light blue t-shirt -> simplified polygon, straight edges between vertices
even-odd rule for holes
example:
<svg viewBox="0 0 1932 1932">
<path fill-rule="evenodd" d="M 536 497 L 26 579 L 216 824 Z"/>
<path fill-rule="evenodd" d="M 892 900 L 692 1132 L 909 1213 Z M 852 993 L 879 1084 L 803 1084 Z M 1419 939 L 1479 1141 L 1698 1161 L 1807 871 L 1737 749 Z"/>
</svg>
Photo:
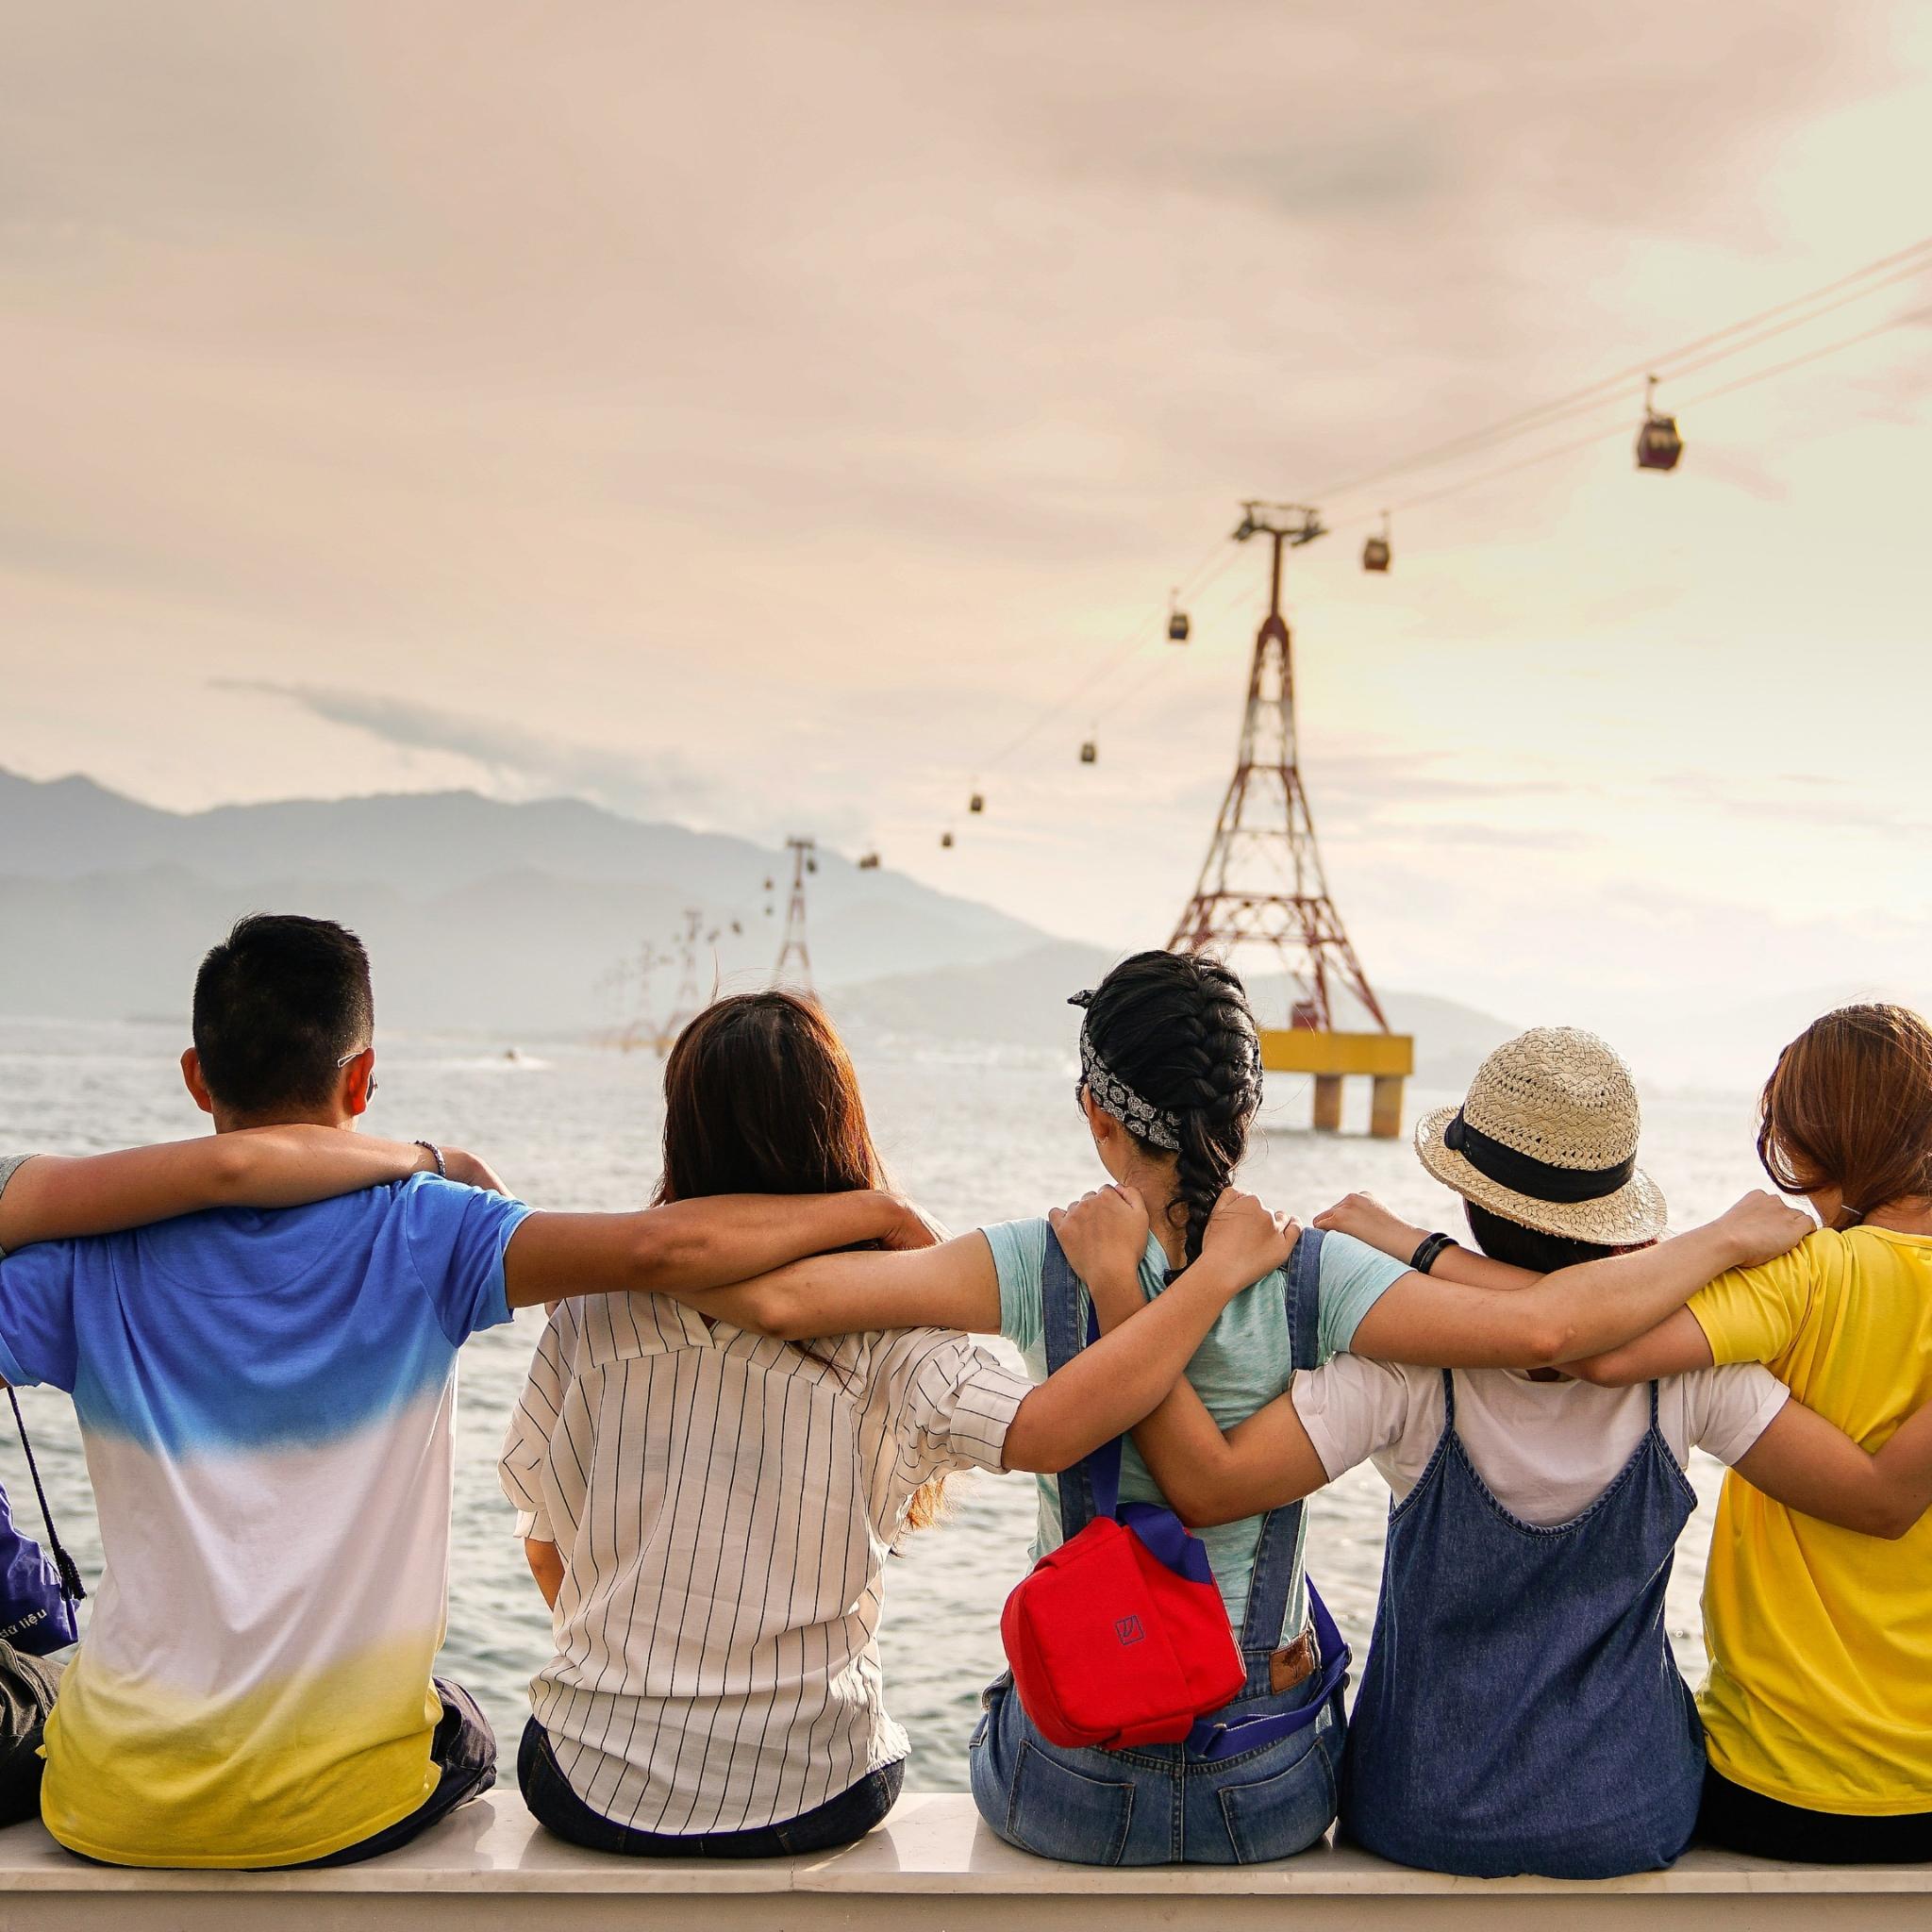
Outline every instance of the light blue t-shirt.
<svg viewBox="0 0 1932 1932">
<path fill-rule="evenodd" d="M 1228 1304 L 1188 1365 L 1189 1381 L 1222 1428 L 1232 1427 L 1286 1391 L 1292 1374 L 1292 1345 L 1287 1313 L 1285 1276 L 1277 1271 Z M 1041 1284 L 1049 1227 L 1044 1218 L 991 1225 L 981 1230 L 991 1247 L 999 1281 L 1002 1336 L 1017 1347 L 1035 1381 L 1046 1379 Z M 1407 1267 L 1344 1234 L 1327 1233 L 1321 1248 L 1318 1351 L 1321 1361 L 1349 1347 L 1360 1320 Z M 1262 1519 L 1251 1517 L 1199 1531 L 1234 1627 L 1242 1626 Z M 1057 1476 L 1038 1476 L 1039 1516 L 1034 1558 L 1062 1541 Z M 1130 1438 L 1123 1449 L 1120 1492 L 1123 1500 L 1165 1502 Z M 1140 1270 L 1142 1291 L 1151 1298 L 1164 1290 L 1168 1263 L 1158 1241 L 1150 1234 Z M 1284 1620 L 1284 1633 L 1298 1634 L 1306 1619 L 1306 1592 L 1298 1567 Z"/>
</svg>

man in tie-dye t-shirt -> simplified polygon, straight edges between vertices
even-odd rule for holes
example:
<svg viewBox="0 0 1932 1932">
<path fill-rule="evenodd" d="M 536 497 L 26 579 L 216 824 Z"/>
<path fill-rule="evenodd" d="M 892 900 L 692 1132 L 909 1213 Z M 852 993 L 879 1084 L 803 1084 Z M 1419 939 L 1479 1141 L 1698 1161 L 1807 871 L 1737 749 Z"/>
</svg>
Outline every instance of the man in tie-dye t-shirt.
<svg viewBox="0 0 1932 1932">
<path fill-rule="evenodd" d="M 904 1204 L 883 1194 L 691 1202 L 625 1215 L 536 1214 L 500 1194 L 421 1174 L 306 1208 L 210 1210 L 120 1235 L 28 1246 L 0 1260 L 0 1378 L 72 1391 L 96 1499 L 105 1566 L 89 1626 L 46 1724 L 42 1817 L 60 1843 L 108 1863 L 192 1867 L 266 1867 L 364 1857 L 401 1843 L 494 1781 L 494 1741 L 471 1699 L 431 1674 L 446 1614 L 457 1352 L 470 1333 L 509 1320 L 511 1307 L 574 1293 L 719 1285 L 822 1249 L 872 1241 L 912 1245 L 928 1239 Z M 369 963 L 355 936 L 326 922 L 269 915 L 245 921 L 203 962 L 185 1078 L 220 1130 L 275 1123 L 351 1126 L 375 1089 Z"/>
</svg>

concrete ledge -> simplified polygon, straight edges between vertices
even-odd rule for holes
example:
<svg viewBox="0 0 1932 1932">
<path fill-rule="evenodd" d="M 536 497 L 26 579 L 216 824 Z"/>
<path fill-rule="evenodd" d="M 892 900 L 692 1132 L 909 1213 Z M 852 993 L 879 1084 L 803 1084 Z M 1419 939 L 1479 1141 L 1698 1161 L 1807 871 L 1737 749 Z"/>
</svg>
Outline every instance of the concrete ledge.
<svg viewBox="0 0 1932 1932">
<path fill-rule="evenodd" d="M 1926 1926 L 1932 1907 L 1932 1867 L 1841 1868 L 1776 1865 L 1718 1853 L 1693 1853 L 1670 1871 L 1589 1886 L 1540 1879 L 1468 1880 L 1407 1871 L 1352 1850 L 1325 1847 L 1276 1865 L 1098 1871 L 1037 1859 L 997 1841 L 963 1795 L 908 1795 L 886 1824 L 859 1844 L 824 1856 L 760 1862 L 624 1860 L 576 1850 L 538 1830 L 512 1791 L 465 1808 L 408 1850 L 365 1865 L 307 1873 L 160 1873 L 90 1866 L 64 1854 L 37 1824 L 0 1831 L 0 1929 L 42 1932 L 117 1927 L 215 1932 L 242 1927 L 308 1932 L 375 1925 L 591 1932 L 699 1926 L 724 1932 L 877 1927 L 880 1932 L 1020 1932 L 1036 1927 L 1120 1932 L 1202 1923 L 1278 1930 L 1290 1900 L 1297 1932 L 1404 1924 L 1491 1932 L 1499 1924 L 1547 1927 L 1554 1915 L 1595 1928 L 1814 1926 L 1824 1913 L 1843 1911 L 1861 1932 Z"/>
</svg>

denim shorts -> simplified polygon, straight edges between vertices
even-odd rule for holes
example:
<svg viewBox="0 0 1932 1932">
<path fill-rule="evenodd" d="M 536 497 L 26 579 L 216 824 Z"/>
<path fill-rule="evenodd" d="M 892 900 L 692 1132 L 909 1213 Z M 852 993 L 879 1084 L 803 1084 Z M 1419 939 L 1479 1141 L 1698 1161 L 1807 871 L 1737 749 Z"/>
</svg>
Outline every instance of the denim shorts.
<svg viewBox="0 0 1932 1932">
<path fill-rule="evenodd" d="M 1203 1760 L 1180 1745 L 1152 1745 L 1123 1751 L 1061 1748 L 1044 1739 L 1026 1717 L 1008 1673 L 989 1686 L 970 1749 L 971 1788 L 981 1815 L 1000 1838 L 1021 1848 L 1054 1859 L 1092 1865 L 1248 1864 L 1289 1857 L 1320 1841 L 1336 1816 L 1337 1779 L 1345 1728 L 1339 1690 L 1317 1720 L 1298 1732 L 1223 1761 Z M 1292 1707 L 1317 1687 L 1315 1680 L 1276 1699 L 1256 1697 L 1231 1707 L 1238 1716 Z"/>
</svg>

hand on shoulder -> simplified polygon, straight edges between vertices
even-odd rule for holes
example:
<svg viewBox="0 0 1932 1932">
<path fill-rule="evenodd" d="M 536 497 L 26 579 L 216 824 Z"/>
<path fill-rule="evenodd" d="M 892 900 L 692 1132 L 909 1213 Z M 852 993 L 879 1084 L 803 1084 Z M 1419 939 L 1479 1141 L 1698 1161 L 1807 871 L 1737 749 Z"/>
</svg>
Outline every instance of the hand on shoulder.
<svg viewBox="0 0 1932 1932">
<path fill-rule="evenodd" d="M 1131 1186 L 1111 1185 L 1089 1191 L 1067 1208 L 1050 1209 L 1047 1219 L 1076 1275 L 1089 1284 L 1110 1274 L 1137 1276 L 1150 1232 L 1150 1218 L 1142 1196 Z"/>
<path fill-rule="evenodd" d="M 1205 1232 L 1201 1260 L 1224 1273 L 1238 1290 L 1250 1287 L 1287 1264 L 1301 1232 L 1300 1225 L 1285 1213 L 1271 1209 L 1256 1196 L 1230 1187 L 1219 1196 Z"/>
<path fill-rule="evenodd" d="M 1760 1266 L 1790 1251 L 1819 1228 L 1811 1214 L 1792 1207 L 1774 1193 L 1760 1190 L 1745 1194 L 1712 1224 L 1713 1228 L 1727 1241 L 1734 1267 Z"/>
<path fill-rule="evenodd" d="M 1321 1231 L 1344 1233 L 1387 1255 L 1407 1264 L 1427 1232 L 1405 1222 L 1369 1192 L 1353 1192 L 1315 1218 L 1312 1224 Z"/>
<path fill-rule="evenodd" d="M 507 1196 L 509 1191 L 491 1167 L 480 1158 L 459 1148 L 445 1145 L 441 1148 L 443 1176 L 454 1182 Z"/>
<path fill-rule="evenodd" d="M 899 1251 L 924 1249 L 942 1244 L 950 1239 L 948 1230 L 909 1198 L 888 1191 L 881 1191 L 881 1197 L 889 1206 L 889 1224 L 881 1237 L 881 1243 L 887 1250 Z"/>
</svg>

